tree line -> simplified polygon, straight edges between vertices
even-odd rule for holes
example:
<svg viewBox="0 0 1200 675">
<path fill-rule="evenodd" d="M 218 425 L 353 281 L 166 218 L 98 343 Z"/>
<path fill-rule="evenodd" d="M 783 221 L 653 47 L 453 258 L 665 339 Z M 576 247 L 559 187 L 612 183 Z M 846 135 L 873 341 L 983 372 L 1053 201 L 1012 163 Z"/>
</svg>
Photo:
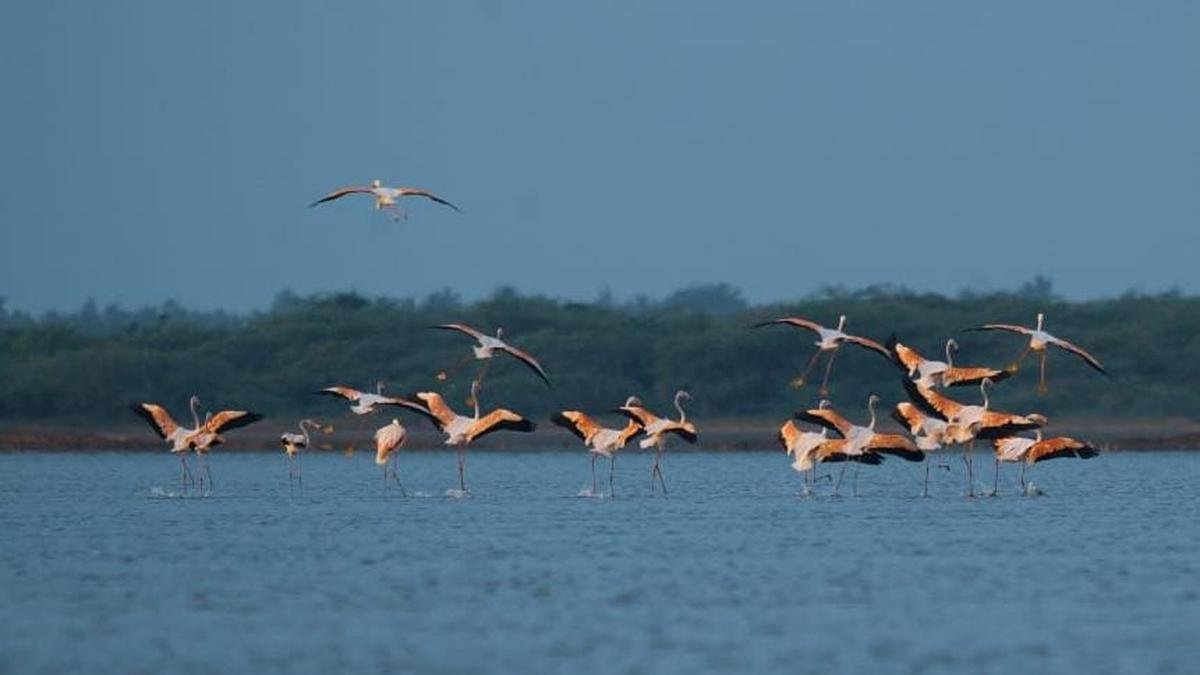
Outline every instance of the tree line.
<svg viewBox="0 0 1200 675">
<path fill-rule="evenodd" d="M 688 287 L 658 301 L 642 297 L 620 303 L 605 293 L 591 302 L 572 302 L 501 288 L 485 299 L 467 303 L 448 290 L 420 298 L 370 298 L 354 293 L 280 294 L 268 310 L 250 313 L 189 311 L 175 303 L 133 310 L 88 304 L 77 311 L 36 316 L 0 307 L 0 421 L 15 422 L 124 424 L 132 421 L 126 406 L 136 400 L 155 400 L 183 412 L 187 397 L 196 392 L 209 407 L 246 407 L 272 416 L 341 415 L 341 405 L 311 392 L 336 383 L 369 390 L 381 379 L 391 394 L 437 389 L 460 406 L 479 362 L 461 363 L 471 352 L 467 337 L 429 329 L 434 323 L 464 322 L 489 333 L 503 325 L 508 340 L 539 357 L 554 383 L 550 390 L 518 362 L 503 357 L 492 365 L 482 397 L 485 407 L 503 405 L 540 419 L 560 408 L 607 411 L 635 393 L 653 408 L 667 410 L 674 390 L 686 387 L 694 396 L 690 412 L 706 419 L 778 419 L 817 401 L 816 382 L 799 389 L 789 386 L 815 348 L 812 333 L 780 326 L 751 329 L 756 322 L 784 315 L 801 315 L 832 326 L 845 313 L 849 332 L 884 341 L 893 334 L 932 357 L 941 358 L 946 337 L 961 343 L 957 363 L 1005 365 L 1024 348 L 1022 337 L 999 333 L 961 333 L 963 329 L 991 321 L 1032 325 L 1037 311 L 1047 313 L 1047 329 L 1092 351 L 1112 374 L 1107 379 L 1063 352 L 1050 354 L 1049 395 L 1036 395 L 1036 361 L 1027 361 L 1018 376 L 994 389 L 994 407 L 1076 417 L 1193 417 L 1199 408 L 1200 298 L 1175 293 L 1137 294 L 1080 302 L 1057 298 L 1048 280 L 1039 278 L 1012 291 L 942 295 L 895 287 L 829 288 L 792 302 L 758 305 L 747 303 L 736 288 L 721 284 Z M 870 351 L 843 347 L 834 367 L 832 400 L 849 412 L 861 407 L 871 391 L 890 403 L 903 397 L 899 368 Z M 956 390 L 962 401 L 977 402 L 977 391 Z M 434 378 L 443 369 L 454 369 L 445 383 Z"/>
</svg>

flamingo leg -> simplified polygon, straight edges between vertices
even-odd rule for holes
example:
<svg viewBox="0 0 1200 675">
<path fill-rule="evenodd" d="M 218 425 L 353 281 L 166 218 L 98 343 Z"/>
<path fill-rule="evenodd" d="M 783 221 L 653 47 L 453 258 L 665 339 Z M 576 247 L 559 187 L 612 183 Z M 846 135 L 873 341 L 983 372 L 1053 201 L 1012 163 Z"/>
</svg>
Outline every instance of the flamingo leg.
<svg viewBox="0 0 1200 675">
<path fill-rule="evenodd" d="M 816 363 L 823 351 L 819 348 L 808 361 L 806 366 L 798 378 L 793 379 L 791 383 L 793 387 L 799 388 L 804 386 L 806 378 Z"/>
<path fill-rule="evenodd" d="M 1022 461 L 1021 463 L 1020 480 L 1021 487 L 1024 494 L 1028 493 L 1027 485 L 1025 479 L 1026 462 Z"/>
<path fill-rule="evenodd" d="M 403 497 L 407 497 L 407 493 L 398 476 L 399 460 L 399 456 L 397 452 L 392 459 L 394 465 L 392 469 L 392 476 Z"/>
<path fill-rule="evenodd" d="M 465 462 L 464 451 L 460 448 L 458 451 L 458 471 L 460 482 L 460 491 L 466 493 L 465 482 Z"/>
<path fill-rule="evenodd" d="M 861 464 L 856 462 L 853 483 L 853 494 L 855 497 L 859 496 L 858 487 L 858 483 L 859 475 L 861 468 Z"/>
<path fill-rule="evenodd" d="M 597 455 L 594 453 L 592 453 L 591 462 L 590 461 L 591 467 L 592 487 L 591 492 L 593 496 L 596 494 L 596 483 L 595 464 Z"/>
<path fill-rule="evenodd" d="M 492 362 L 492 359 L 488 358 L 484 363 L 475 379 L 475 383 L 478 387 L 482 391 L 482 384 Z"/>
<path fill-rule="evenodd" d="M 186 491 L 189 485 L 195 485 L 195 480 L 188 466 L 186 454 L 180 454 L 181 468 L 181 481 L 183 489 Z"/>
<path fill-rule="evenodd" d="M 351 438 L 350 443 L 344 452 L 348 456 L 353 454 L 358 446 L 362 441 L 364 431 L 370 431 L 363 428 L 366 426 L 366 418 L 374 415 L 374 411 L 361 415 L 356 415 L 356 423 L 351 433 Z"/>
<path fill-rule="evenodd" d="M 931 459 L 927 454 L 925 461 L 925 465 L 923 489 L 921 495 L 923 497 L 928 497 L 928 486 L 930 469 L 930 465 Z"/>
<path fill-rule="evenodd" d="M 609 478 L 610 490 L 610 498 L 615 497 L 615 486 L 614 480 L 615 472 L 615 462 L 616 456 L 615 454 L 610 457 L 610 474 Z"/>
<path fill-rule="evenodd" d="M 820 396 L 828 396 L 829 392 L 828 383 L 833 365 L 838 349 L 836 348 L 831 351 L 820 390 L 819 389 Z"/>
<path fill-rule="evenodd" d="M 992 494 L 992 496 L 998 496 L 998 485 L 1000 466 L 1000 462 L 999 458 L 995 458 L 994 475 L 994 484 Z"/>
<path fill-rule="evenodd" d="M 833 495 L 838 496 L 839 494 L 840 486 L 845 474 L 847 460 L 843 460 L 841 470 L 839 473 L 839 475 L 834 487 Z"/>
<path fill-rule="evenodd" d="M 298 455 L 296 459 L 296 472 L 297 482 L 298 486 L 302 488 L 302 455 Z"/>
<path fill-rule="evenodd" d="M 1038 389 L 1038 394 L 1047 394 L 1048 388 L 1046 381 L 1046 363 L 1047 355 L 1045 350 L 1042 350 L 1040 356 L 1040 373 Z"/>
<path fill-rule="evenodd" d="M 963 456 L 963 460 L 966 467 L 968 485 L 967 486 L 967 497 L 974 497 L 974 492 L 973 467 L 971 453 L 973 442 L 972 443 L 964 447 Z"/>
</svg>

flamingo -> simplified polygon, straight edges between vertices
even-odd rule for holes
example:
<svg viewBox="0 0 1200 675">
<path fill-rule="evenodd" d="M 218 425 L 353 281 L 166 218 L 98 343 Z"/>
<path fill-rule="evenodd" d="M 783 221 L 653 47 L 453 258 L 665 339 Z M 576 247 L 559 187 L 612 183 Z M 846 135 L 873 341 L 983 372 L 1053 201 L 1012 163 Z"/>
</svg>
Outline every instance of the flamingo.
<svg viewBox="0 0 1200 675">
<path fill-rule="evenodd" d="M 976 385 L 984 378 L 990 378 L 995 383 L 1012 375 L 1012 371 L 982 367 L 967 367 L 955 366 L 953 360 L 953 351 L 959 348 L 957 341 L 952 338 L 946 341 L 945 352 L 946 362 L 924 359 L 915 349 L 895 340 L 889 344 L 895 359 L 907 372 L 909 377 L 915 376 L 918 383 L 928 387 L 941 386 L 945 387 L 956 386 Z"/>
<path fill-rule="evenodd" d="M 596 481 L 595 464 L 597 457 L 603 456 L 610 461 L 610 496 L 614 495 L 614 471 L 616 454 L 631 440 L 643 432 L 642 425 L 630 418 L 624 428 L 618 430 L 604 427 L 587 414 L 576 410 L 564 410 L 554 415 L 551 419 L 553 423 L 570 431 L 582 440 L 587 448 L 591 458 L 592 494 L 596 494 Z"/>
<path fill-rule="evenodd" d="M 819 339 L 815 344 L 819 348 L 811 357 L 801 375 L 793 380 L 792 384 L 797 387 L 803 387 L 806 378 L 822 354 L 829 353 L 829 358 L 820 390 L 820 396 L 828 396 L 828 383 L 834 359 L 838 350 L 843 343 L 850 343 L 879 353 L 890 361 L 893 355 L 882 345 L 865 337 L 850 335 L 843 331 L 846 321 L 846 315 L 840 315 L 836 329 L 829 328 L 802 317 L 783 317 L 755 324 L 755 328 L 777 324 L 783 324 L 807 329 L 816 333 Z"/>
<path fill-rule="evenodd" d="M 827 401 L 822 401 L 817 410 L 798 412 L 795 417 L 823 426 L 840 434 L 847 442 L 840 452 L 851 458 L 871 454 L 893 455 L 909 461 L 922 461 L 925 457 L 924 452 L 917 448 L 913 442 L 906 438 L 897 434 L 878 433 L 875 429 L 877 419 L 876 406 L 880 399 L 877 395 L 871 394 L 868 398 L 869 421 L 866 426 L 854 425 L 834 411 Z M 844 465 L 835 488 L 835 495 L 846 470 Z M 858 472 L 856 466 L 855 479 L 857 495 L 857 478 Z"/>
<path fill-rule="evenodd" d="M 130 405 L 130 409 L 143 418 L 170 447 L 170 453 L 179 455 L 181 466 L 181 487 L 186 490 L 189 482 L 196 483 L 187 464 L 187 454 L 192 448 L 189 438 L 201 428 L 198 414 L 199 398 L 194 395 L 189 398 L 189 406 L 193 419 L 193 427 L 189 429 L 181 426 L 175 421 L 163 406 L 153 403 L 142 403 Z"/>
<path fill-rule="evenodd" d="M 993 441 L 995 460 L 995 475 L 993 492 L 998 491 L 998 476 L 1001 462 L 1021 462 L 1020 482 L 1023 492 L 1029 492 L 1024 478 L 1026 466 L 1050 459 L 1069 457 L 1075 457 L 1081 459 L 1089 459 L 1099 455 L 1099 450 L 1092 444 L 1069 437 L 1054 437 L 1043 440 L 1042 429 L 1036 429 L 1034 439 L 1016 436 L 998 438 Z"/>
<path fill-rule="evenodd" d="M 930 456 L 934 452 L 942 449 L 948 423 L 940 418 L 925 414 L 916 406 L 910 402 L 902 401 L 895 406 L 892 415 L 895 420 L 908 429 L 914 440 L 916 447 L 926 453 L 926 461 L 922 497 L 928 497 L 928 487 L 930 463 Z M 949 470 L 949 466 L 943 463 L 938 465 L 939 468 Z"/>
<path fill-rule="evenodd" d="M 262 415 L 244 410 L 224 410 L 214 414 L 210 412 L 206 414 L 205 422 L 199 429 L 191 434 L 188 439 L 197 455 L 197 462 L 203 467 L 208 483 L 208 492 L 212 490 L 214 486 L 207 456 L 212 448 L 225 443 L 225 439 L 220 433 L 246 426 L 262 419 Z M 201 489 L 205 489 L 202 478 L 201 483 Z"/>
<path fill-rule="evenodd" d="M 497 408 L 481 416 L 478 395 L 479 385 L 477 381 L 472 383 L 470 402 L 474 408 L 474 417 L 468 417 L 458 414 L 448 406 L 441 395 L 435 392 L 418 392 L 413 397 L 423 402 L 425 407 L 414 408 L 424 415 L 443 433 L 447 436 L 445 444 L 456 448 L 458 457 L 458 471 L 460 482 L 460 491 L 465 494 L 465 451 L 467 446 L 475 440 L 494 431 L 509 430 L 527 432 L 533 431 L 537 425 L 533 422 L 510 410 L 503 408 Z"/>
<path fill-rule="evenodd" d="M 964 445 L 963 460 L 967 470 L 968 488 L 968 497 L 974 496 L 973 468 L 971 454 L 975 439 L 992 439 L 1013 433 L 1035 429 L 1045 425 L 1047 421 L 1044 416 L 1036 413 L 1021 415 L 990 410 L 990 403 L 987 392 L 992 383 L 987 377 L 979 383 L 983 405 L 965 405 L 905 378 L 903 382 L 913 402 L 928 414 L 933 415 L 948 422 L 942 440 L 947 443 Z"/>
<path fill-rule="evenodd" d="M 786 454 L 793 457 L 792 468 L 796 471 L 805 474 L 806 490 L 810 483 L 815 483 L 816 457 L 818 449 L 829 440 L 827 434 L 827 429 L 822 427 L 820 432 L 802 431 L 796 425 L 793 420 L 789 419 L 780 427 L 777 437 Z"/>
<path fill-rule="evenodd" d="M 678 390 L 674 397 L 674 405 L 679 415 L 679 420 L 674 420 L 660 417 L 649 411 L 637 396 L 630 396 L 623 405 L 615 410 L 641 425 L 647 437 L 639 442 L 639 447 L 645 449 L 655 447 L 655 456 L 651 471 L 651 489 L 654 490 L 654 479 L 656 475 L 665 495 L 667 491 L 660 465 L 661 459 L 669 435 L 677 435 L 689 443 L 695 443 L 699 437 L 694 423 L 688 421 L 681 401 L 692 399 L 691 395 L 683 390 Z"/>
<path fill-rule="evenodd" d="M 307 448 L 311 442 L 309 428 L 328 434 L 333 432 L 333 427 L 324 425 L 311 419 L 303 419 L 298 423 L 299 433 L 283 432 L 280 437 L 280 441 L 289 463 L 289 482 L 302 483 L 301 467 L 296 463 L 300 448 Z"/>
<path fill-rule="evenodd" d="M 323 203 L 335 200 L 353 194 L 368 194 L 373 196 L 375 203 L 376 211 L 390 209 L 394 211 L 393 220 L 397 221 L 407 217 L 398 206 L 398 199 L 412 196 L 423 197 L 461 212 L 459 207 L 427 190 L 410 187 L 393 187 L 383 186 L 380 180 L 376 179 L 368 186 L 354 186 L 342 188 L 326 195 L 310 204 L 311 208 Z"/>
<path fill-rule="evenodd" d="M 549 388 L 550 382 L 542 366 L 532 355 L 505 342 L 503 328 L 497 328 L 495 336 L 489 336 L 476 329 L 464 324 L 450 323 L 431 327 L 436 329 L 460 332 L 473 338 L 477 343 L 473 348 L 474 358 L 478 360 L 487 360 L 492 358 L 497 351 L 508 353 L 523 363 L 542 379 Z M 491 361 L 487 361 L 475 380 L 481 383 Z M 446 370 L 437 374 L 438 380 L 446 380 L 449 376 Z"/>
<path fill-rule="evenodd" d="M 353 452 L 356 443 L 354 438 L 363 426 L 363 416 L 374 414 L 380 406 L 395 406 L 416 409 L 422 408 L 419 404 L 397 397 L 390 397 L 383 394 L 384 385 L 383 381 L 376 381 L 376 393 L 368 393 L 343 385 L 330 386 L 315 392 L 315 394 L 342 398 L 350 402 L 350 410 L 354 415 L 359 416 L 359 420 L 352 431 L 350 444 L 346 452 Z"/>
<path fill-rule="evenodd" d="M 1107 376 L 1107 372 L 1099 361 L 1087 351 L 1069 341 L 1059 338 L 1044 330 L 1044 313 L 1038 312 L 1036 319 L 1036 327 L 1032 329 L 1024 326 L 1005 324 L 987 324 L 966 330 L 971 331 L 983 331 L 996 330 L 1012 332 L 1028 336 L 1030 340 L 1024 350 L 1007 369 L 1016 372 L 1021 362 L 1031 351 L 1039 353 L 1040 372 L 1038 392 L 1044 394 L 1048 389 L 1046 382 L 1046 367 L 1047 347 L 1052 345 L 1077 356 L 1094 369 Z"/>
<path fill-rule="evenodd" d="M 396 451 L 404 445 L 407 439 L 407 430 L 400 423 L 398 419 L 393 418 L 390 423 L 380 428 L 375 432 L 376 452 L 375 463 L 383 469 L 383 481 L 384 489 L 387 490 L 389 471 L 389 457 L 394 457 L 390 472 L 401 492 L 402 496 L 407 496 L 398 476 L 398 467 L 399 455 Z"/>
</svg>

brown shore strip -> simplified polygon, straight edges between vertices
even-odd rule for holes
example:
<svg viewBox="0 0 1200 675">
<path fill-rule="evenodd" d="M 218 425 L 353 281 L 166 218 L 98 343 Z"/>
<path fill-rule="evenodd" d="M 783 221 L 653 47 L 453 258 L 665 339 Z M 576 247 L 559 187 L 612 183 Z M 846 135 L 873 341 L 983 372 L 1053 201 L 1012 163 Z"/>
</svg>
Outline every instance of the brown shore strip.
<svg viewBox="0 0 1200 675">
<path fill-rule="evenodd" d="M 150 430 L 138 426 L 102 427 L 83 424 L 0 424 L 0 451 L 71 451 L 92 450 L 163 451 L 165 446 Z M 1048 435 L 1068 435 L 1095 443 L 1102 451 L 1169 450 L 1200 449 L 1200 422 L 1177 418 L 1161 419 L 1102 420 L 1090 419 L 1064 420 L 1053 425 L 1048 431 Z M 671 443 L 671 451 L 693 450 L 716 451 L 775 450 L 778 423 L 758 420 L 721 420 L 702 424 L 700 442 L 691 447 L 681 442 Z M 499 434 L 480 441 L 478 448 L 500 450 L 578 451 L 581 447 L 571 435 L 547 423 L 531 434 Z M 218 451 L 279 450 L 278 437 L 282 431 L 295 431 L 289 417 L 286 422 L 268 419 L 254 426 L 228 434 L 228 445 Z M 443 449 L 442 437 L 422 421 L 410 420 L 405 422 L 410 431 L 409 449 Z M 319 450 L 342 450 L 351 444 L 351 428 L 346 424 L 331 436 L 314 438 Z M 369 421 L 353 442 L 361 450 L 372 446 L 370 434 L 387 420 L 380 418 Z M 894 431 L 890 422 L 879 427 Z"/>
</svg>

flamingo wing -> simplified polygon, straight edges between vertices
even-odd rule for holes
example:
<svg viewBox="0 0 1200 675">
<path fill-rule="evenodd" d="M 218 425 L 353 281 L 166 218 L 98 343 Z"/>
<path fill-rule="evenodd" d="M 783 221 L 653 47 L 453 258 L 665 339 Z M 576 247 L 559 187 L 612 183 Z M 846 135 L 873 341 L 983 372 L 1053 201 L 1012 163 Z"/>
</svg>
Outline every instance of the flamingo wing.
<svg viewBox="0 0 1200 675">
<path fill-rule="evenodd" d="M 1094 446 L 1070 437 L 1054 437 L 1034 444 L 1026 454 L 1026 463 L 1031 464 L 1055 458 L 1074 457 L 1082 459 L 1089 459 L 1098 455 L 1099 451 Z"/>
<path fill-rule="evenodd" d="M 867 348 L 880 354 L 890 361 L 892 361 L 893 357 L 892 353 L 885 347 L 881 344 L 871 339 L 859 336 L 850 335 L 846 335 L 842 341 L 851 343 L 861 347 Z"/>
<path fill-rule="evenodd" d="M 648 427 L 661 419 L 656 415 L 652 413 L 643 406 L 622 406 L 614 409 L 614 412 L 621 414 L 638 423 L 643 427 Z"/>
<path fill-rule="evenodd" d="M 372 189 L 365 187 L 346 187 L 332 192 L 310 204 L 309 209 L 323 203 L 335 200 L 351 194 L 372 194 Z"/>
<path fill-rule="evenodd" d="M 461 213 L 462 211 L 459 207 L 447 200 L 427 190 L 416 188 L 400 188 L 400 192 L 402 196 L 417 196 L 426 198 L 438 203 L 449 207 L 456 211 Z"/>
<path fill-rule="evenodd" d="M 1074 354 L 1082 359 L 1091 367 L 1101 373 L 1107 375 L 1106 371 L 1099 361 L 1095 357 L 1085 350 L 1066 340 L 1055 337 L 1053 344 L 1070 353 Z"/>
<path fill-rule="evenodd" d="M 465 334 L 481 342 L 485 335 L 479 331 L 465 324 L 453 323 L 430 326 L 435 329 L 455 331 Z"/>
<path fill-rule="evenodd" d="M 824 427 L 838 434 L 844 438 L 849 434 L 854 425 L 838 413 L 827 407 L 794 412 L 794 418 L 813 424 Z"/>
<path fill-rule="evenodd" d="M 204 423 L 204 430 L 214 434 L 246 426 L 262 419 L 262 415 L 248 411 L 240 410 L 224 410 L 213 415 Z"/>
<path fill-rule="evenodd" d="M 849 455 L 845 453 L 847 443 L 846 439 L 831 439 L 819 445 L 813 455 L 818 462 L 827 462 L 832 463 L 852 461 L 870 465 L 879 465 L 885 460 L 881 454 L 869 453 L 854 455 Z"/>
<path fill-rule="evenodd" d="M 163 406 L 151 403 L 130 404 L 130 408 L 149 424 L 161 438 L 166 439 L 175 433 L 179 426 Z"/>
<path fill-rule="evenodd" d="M 819 332 L 823 327 L 819 324 L 807 319 L 800 317 L 782 317 L 779 318 L 754 324 L 754 328 L 778 324 L 790 325 L 794 327 L 805 328 L 814 332 Z"/>
<path fill-rule="evenodd" d="M 783 423 L 779 430 L 777 437 L 782 449 L 790 455 L 793 451 L 795 446 L 802 432 L 799 429 L 791 419 Z"/>
<path fill-rule="evenodd" d="M 501 408 L 492 411 L 474 422 L 468 433 L 468 443 L 496 431 L 508 430 L 524 432 L 530 432 L 536 429 L 536 424 L 514 412 L 506 409 Z"/>
<path fill-rule="evenodd" d="M 445 402 L 442 396 L 435 392 L 419 392 L 410 397 L 423 401 L 425 405 L 424 409 L 411 408 L 427 417 L 439 431 L 443 431 L 457 416 L 454 412 Z"/>
<path fill-rule="evenodd" d="M 914 373 L 925 360 L 916 350 L 897 341 L 891 344 L 891 354 L 895 361 L 905 369 L 908 373 Z"/>
<path fill-rule="evenodd" d="M 956 416 L 963 409 L 963 405 L 947 397 L 942 395 L 930 388 L 916 383 L 904 377 L 903 384 L 912 402 L 924 412 L 937 418 L 946 421 Z"/>
<path fill-rule="evenodd" d="M 926 456 L 909 438 L 896 434 L 874 433 L 865 447 L 872 452 L 896 456 L 908 461 L 917 462 L 922 461 Z"/>
<path fill-rule="evenodd" d="M 1029 431 L 1043 427 L 1046 422 L 1045 418 L 1039 415 L 1018 415 L 1010 413 L 989 410 L 985 412 L 980 421 L 980 429 L 976 437 L 983 439 L 992 439 L 1024 431 Z"/>
<path fill-rule="evenodd" d="M 1028 335 L 1032 333 L 1032 330 L 1023 326 L 1007 324 L 986 324 L 981 326 L 965 329 L 965 332 L 998 330 Z"/>
<path fill-rule="evenodd" d="M 942 381 L 944 386 L 958 386 L 979 385 L 983 379 L 989 379 L 996 383 L 1012 376 L 1013 372 L 1009 370 L 983 367 L 963 367 L 953 366 L 942 372 Z"/>
<path fill-rule="evenodd" d="M 910 402 L 902 401 L 894 407 L 891 414 L 894 419 L 903 426 L 908 429 L 911 434 L 917 434 L 920 430 L 926 418 L 925 414 L 916 406 Z"/>
<path fill-rule="evenodd" d="M 549 388 L 551 384 L 541 364 L 531 355 L 524 351 L 506 343 L 505 342 L 502 349 L 522 362 L 539 376 Z"/>
<path fill-rule="evenodd" d="M 314 392 L 314 394 L 321 395 L 336 396 L 354 402 L 358 401 L 363 396 L 363 392 L 357 390 L 350 387 L 338 385 L 325 388 Z"/>
<path fill-rule="evenodd" d="M 550 418 L 553 423 L 570 431 L 585 442 L 601 429 L 602 427 L 589 416 L 580 411 L 566 410 L 555 414 Z"/>
<path fill-rule="evenodd" d="M 677 422 L 672 422 L 657 433 L 662 434 L 673 434 L 678 436 L 687 442 L 693 444 L 697 442 L 698 438 L 698 434 L 695 426 L 690 422 L 679 423 Z"/>
</svg>

